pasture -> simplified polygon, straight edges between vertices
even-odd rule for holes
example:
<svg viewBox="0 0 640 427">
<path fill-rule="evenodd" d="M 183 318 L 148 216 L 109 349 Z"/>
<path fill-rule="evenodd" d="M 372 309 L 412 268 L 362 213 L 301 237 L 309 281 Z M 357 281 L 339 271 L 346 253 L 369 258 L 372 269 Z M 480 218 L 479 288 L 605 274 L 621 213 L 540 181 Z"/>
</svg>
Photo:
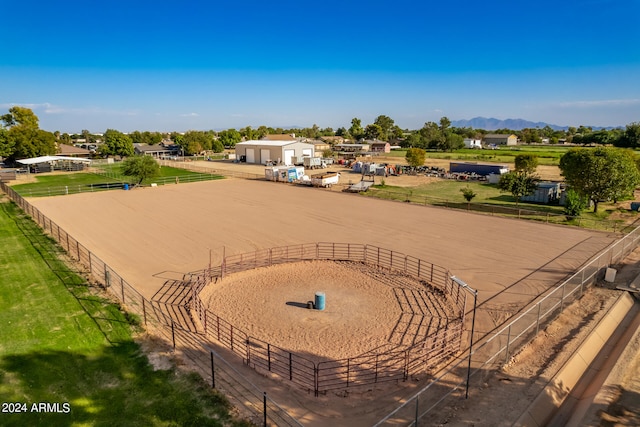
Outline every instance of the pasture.
<svg viewBox="0 0 640 427">
<path fill-rule="evenodd" d="M 3 404 L 0 424 L 37 426 L 100 425 L 162 426 L 171 425 L 245 425 L 234 421 L 229 413 L 229 404 L 223 396 L 210 390 L 197 376 L 179 373 L 172 369 L 154 370 L 133 337 L 139 331 L 137 319 L 123 312 L 119 306 L 102 297 L 75 271 L 66 264 L 61 249 L 12 203 L 3 198 L 0 202 L 0 266 L 2 278 L 0 289 L 0 309 L 3 326 L 0 330 L 0 400 Z"/>
</svg>

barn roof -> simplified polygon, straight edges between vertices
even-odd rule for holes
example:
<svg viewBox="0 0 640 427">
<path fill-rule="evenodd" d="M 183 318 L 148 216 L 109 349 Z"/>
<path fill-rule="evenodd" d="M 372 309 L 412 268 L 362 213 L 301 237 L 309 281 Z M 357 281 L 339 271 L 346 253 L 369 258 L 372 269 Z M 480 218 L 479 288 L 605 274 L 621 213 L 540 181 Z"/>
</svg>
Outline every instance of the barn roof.
<svg viewBox="0 0 640 427">
<path fill-rule="evenodd" d="M 45 163 L 57 161 L 61 161 L 80 162 L 90 163 L 92 161 L 89 159 L 75 157 L 55 156 L 43 156 L 39 157 L 18 160 L 16 162 L 26 165 Z"/>
<path fill-rule="evenodd" d="M 236 146 L 254 146 L 277 147 L 282 147 L 287 145 L 296 144 L 304 144 L 311 145 L 313 144 L 301 143 L 295 140 L 250 140 L 243 142 L 237 143 Z"/>
</svg>

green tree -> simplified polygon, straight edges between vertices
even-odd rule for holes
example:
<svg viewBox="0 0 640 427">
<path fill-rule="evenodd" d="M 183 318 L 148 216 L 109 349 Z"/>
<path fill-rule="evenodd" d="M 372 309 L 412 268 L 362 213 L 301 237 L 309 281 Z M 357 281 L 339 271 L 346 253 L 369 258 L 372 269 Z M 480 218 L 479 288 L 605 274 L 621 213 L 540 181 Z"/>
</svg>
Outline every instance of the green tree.
<svg viewBox="0 0 640 427">
<path fill-rule="evenodd" d="M 561 157 L 559 165 L 562 174 L 568 186 L 574 190 L 580 195 L 590 200 L 594 206 L 594 212 L 598 212 L 598 203 L 612 200 L 616 201 L 623 197 L 632 194 L 635 188 L 640 182 L 640 173 L 636 165 L 633 153 L 622 149 L 610 147 L 597 147 L 592 149 L 583 148 L 570 150 Z"/>
<path fill-rule="evenodd" d="M 111 129 L 107 129 L 104 134 L 104 143 L 100 147 L 100 153 L 104 155 L 109 155 L 123 157 L 134 156 L 134 147 L 131 138 L 127 135 L 119 131 Z"/>
<path fill-rule="evenodd" d="M 185 155 L 192 155 L 200 153 L 205 150 L 212 150 L 213 146 L 213 141 L 214 137 L 212 133 L 208 132 L 198 131 L 187 131 L 184 135 L 180 144 L 181 148 Z"/>
<path fill-rule="evenodd" d="M 38 118 L 31 109 L 17 106 L 13 106 L 9 111 L 9 113 L 2 116 L 0 118 L 6 128 L 0 138 L 0 152 L 7 157 L 11 159 L 17 159 L 35 157 L 55 154 L 56 150 L 56 139 L 53 133 L 39 129 L 38 125 L 39 121 Z"/>
<path fill-rule="evenodd" d="M 365 127 L 364 134 L 364 138 L 371 140 L 378 139 L 382 139 L 383 137 L 383 131 L 380 125 L 373 123 L 375 124 L 370 124 Z"/>
<path fill-rule="evenodd" d="M 420 146 L 425 148 L 432 149 L 438 149 L 442 146 L 443 142 L 443 136 L 439 126 L 434 122 L 426 122 L 419 132 L 420 136 Z"/>
<path fill-rule="evenodd" d="M 530 154 L 520 154 L 515 156 L 515 171 L 523 171 L 530 174 L 535 173 L 536 169 L 538 165 L 538 159 L 536 155 Z"/>
<path fill-rule="evenodd" d="M 140 185 L 144 179 L 149 179 L 158 175 L 160 171 L 160 166 L 152 156 L 141 155 L 143 156 L 136 156 L 130 157 L 123 162 L 122 169 L 124 175 L 132 177 L 138 180 L 137 185 Z"/>
<path fill-rule="evenodd" d="M 587 206 L 587 201 L 584 196 L 580 195 L 576 191 L 572 189 L 568 189 L 566 192 L 564 212 L 568 219 L 572 219 L 574 217 L 580 216 L 582 212 Z"/>
<path fill-rule="evenodd" d="M 396 125 L 394 125 L 389 136 L 390 139 L 401 139 L 404 137 L 404 133 L 403 129 Z"/>
<path fill-rule="evenodd" d="M 335 136 L 342 136 L 344 137 L 348 133 L 347 129 L 343 127 L 339 127 L 335 132 Z"/>
<path fill-rule="evenodd" d="M 627 125 L 625 130 L 613 144 L 620 147 L 632 148 L 636 148 L 640 147 L 640 122 L 635 122 Z"/>
<path fill-rule="evenodd" d="M 539 129 L 526 128 L 519 132 L 519 139 L 524 142 L 528 144 L 533 143 L 539 143 L 541 142 L 541 138 L 539 134 Z"/>
<path fill-rule="evenodd" d="M 464 138 L 460 135 L 455 133 L 450 130 L 444 132 L 444 137 L 440 139 L 442 142 L 439 148 L 443 151 L 453 151 L 464 147 Z"/>
<path fill-rule="evenodd" d="M 388 141 L 390 138 L 395 124 L 393 119 L 385 115 L 379 115 L 375 120 L 373 124 L 380 126 L 380 134 L 377 138 L 384 141 Z"/>
<path fill-rule="evenodd" d="M 426 151 L 420 148 L 409 148 L 406 153 L 405 158 L 407 162 L 410 166 L 416 167 L 424 165 L 426 157 Z"/>
<path fill-rule="evenodd" d="M 353 118 L 351 122 L 351 126 L 348 131 L 351 136 L 353 140 L 357 141 L 363 138 L 364 134 L 364 130 L 362 126 L 361 120 L 357 118 Z"/>
<path fill-rule="evenodd" d="M 0 157 L 8 157 L 12 155 L 14 151 L 14 142 L 9 140 L 8 130 L 0 126 Z"/>
<path fill-rule="evenodd" d="M 539 177 L 533 174 L 528 173 L 524 171 L 514 171 L 502 175 L 498 183 L 498 188 L 502 191 L 511 193 L 515 200 L 517 207 L 521 198 L 521 197 L 533 194 L 536 190 L 540 181 Z"/>
<path fill-rule="evenodd" d="M 160 143 L 162 140 L 162 134 L 155 132 L 143 131 L 145 132 L 135 131 L 128 134 L 134 144 L 136 143 L 141 144 L 154 145 Z"/>
<path fill-rule="evenodd" d="M 447 131 L 451 125 L 451 120 L 445 116 L 440 118 L 439 125 L 440 131 L 443 133 Z"/>
<path fill-rule="evenodd" d="M 229 129 L 218 132 L 218 139 L 223 146 L 224 147 L 235 147 L 236 144 L 242 140 L 241 133 L 234 129 Z"/>
<path fill-rule="evenodd" d="M 468 204 L 468 209 L 473 198 L 475 198 L 477 194 L 467 185 L 466 187 L 462 188 L 460 188 L 460 190 L 463 194 L 463 196 L 467 202 Z"/>
<path fill-rule="evenodd" d="M 2 116 L 1 119 L 6 127 L 10 128 L 16 126 L 22 126 L 33 129 L 39 129 L 39 119 L 31 109 L 25 107 L 15 106 L 9 109 L 9 113 Z"/>
</svg>

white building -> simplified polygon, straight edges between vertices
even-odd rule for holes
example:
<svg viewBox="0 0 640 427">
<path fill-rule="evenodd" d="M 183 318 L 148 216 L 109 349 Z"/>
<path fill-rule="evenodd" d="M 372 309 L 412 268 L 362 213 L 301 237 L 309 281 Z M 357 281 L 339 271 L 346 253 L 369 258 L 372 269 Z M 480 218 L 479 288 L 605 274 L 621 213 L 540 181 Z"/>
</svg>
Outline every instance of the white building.
<svg viewBox="0 0 640 427">
<path fill-rule="evenodd" d="M 474 148 L 481 149 L 482 147 L 482 142 L 480 139 L 476 139 L 466 138 L 463 140 L 465 148 Z"/>
<path fill-rule="evenodd" d="M 235 148 L 236 158 L 247 163 L 258 164 L 266 164 L 270 162 L 276 164 L 293 165 L 293 157 L 304 157 L 302 156 L 314 157 L 314 145 L 293 140 L 251 140 L 235 144 Z"/>
</svg>

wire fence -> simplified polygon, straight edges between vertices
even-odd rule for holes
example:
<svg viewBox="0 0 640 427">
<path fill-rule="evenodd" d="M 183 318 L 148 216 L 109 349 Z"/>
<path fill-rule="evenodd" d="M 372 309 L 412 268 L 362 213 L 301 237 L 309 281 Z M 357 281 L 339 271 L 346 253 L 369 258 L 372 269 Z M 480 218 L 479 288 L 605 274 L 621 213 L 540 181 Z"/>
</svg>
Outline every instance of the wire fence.
<svg viewBox="0 0 640 427">
<path fill-rule="evenodd" d="M 67 232 L 46 216 L 5 183 L 0 183 L 0 189 L 28 215 L 74 259 L 86 268 L 86 274 L 98 283 L 113 297 L 125 307 L 128 313 L 139 317 L 140 321 L 146 328 L 165 340 L 182 357 L 214 387 L 225 393 L 236 407 L 241 408 L 253 422 L 260 425 L 291 426 L 298 426 L 302 425 L 277 403 L 230 364 L 225 358 L 204 335 L 187 329 L 175 322 L 162 304 L 145 298 L 119 274 Z M 194 288 L 209 278 L 202 277 L 193 282 Z"/>
<path fill-rule="evenodd" d="M 453 201 L 432 196 L 422 195 L 414 195 L 410 192 L 394 191 L 377 189 L 367 196 L 389 200 L 400 201 L 414 204 L 436 206 L 470 211 L 484 214 L 530 220 L 548 223 L 582 227 L 595 230 L 625 233 L 630 231 L 632 227 L 622 221 L 609 220 L 605 219 L 586 218 L 579 216 L 570 216 L 554 212 L 518 207 L 488 204 Z"/>
<path fill-rule="evenodd" d="M 566 280 L 531 304 L 525 311 L 496 331 L 484 336 L 474 337 L 477 342 L 472 349 L 470 357 L 468 347 L 465 354 L 459 356 L 433 381 L 415 394 L 399 407 L 378 422 L 375 426 L 387 425 L 410 426 L 417 426 L 420 419 L 426 417 L 447 398 L 460 397 L 465 389 L 467 363 L 473 366 L 469 376 L 472 385 L 479 389 L 484 378 L 481 374 L 484 370 L 507 363 L 512 355 L 535 337 L 537 333 L 559 316 L 567 305 L 580 298 L 585 290 L 603 278 L 607 268 L 623 259 L 633 251 L 640 242 L 640 227 L 633 230 L 594 257 Z"/>
</svg>

